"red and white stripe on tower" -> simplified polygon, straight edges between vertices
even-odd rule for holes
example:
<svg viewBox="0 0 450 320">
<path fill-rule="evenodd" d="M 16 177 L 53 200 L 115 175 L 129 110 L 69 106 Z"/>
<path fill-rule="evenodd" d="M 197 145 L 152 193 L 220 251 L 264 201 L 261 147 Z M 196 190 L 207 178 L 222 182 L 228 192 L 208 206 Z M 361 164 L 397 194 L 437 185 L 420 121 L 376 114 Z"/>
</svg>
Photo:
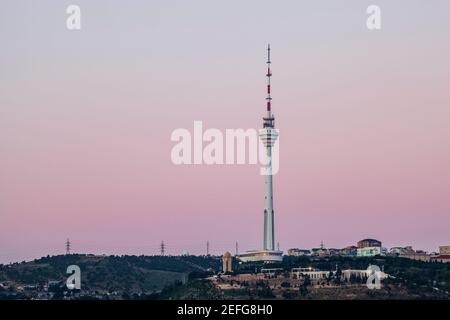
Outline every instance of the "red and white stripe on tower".
<svg viewBox="0 0 450 320">
<path fill-rule="evenodd" d="M 267 81 L 267 94 L 266 98 L 267 112 L 267 116 L 263 118 L 264 122 L 264 128 L 274 128 L 274 120 L 275 120 L 272 114 L 271 108 L 272 108 L 271 86 L 271 78 L 272 74 L 271 69 L 271 55 L 270 43 L 267 48 L 267 75 L 266 73 Z"/>
<path fill-rule="evenodd" d="M 266 73 L 267 79 L 267 99 L 266 97 L 267 103 L 267 111 L 270 112 L 271 112 L 271 99 L 272 101 L 271 94 L 271 75 L 272 77 L 271 69 L 271 65 L 270 48 L 270 44 L 268 44 L 268 48 L 267 49 L 268 53 L 267 68 L 267 75 Z"/>
</svg>

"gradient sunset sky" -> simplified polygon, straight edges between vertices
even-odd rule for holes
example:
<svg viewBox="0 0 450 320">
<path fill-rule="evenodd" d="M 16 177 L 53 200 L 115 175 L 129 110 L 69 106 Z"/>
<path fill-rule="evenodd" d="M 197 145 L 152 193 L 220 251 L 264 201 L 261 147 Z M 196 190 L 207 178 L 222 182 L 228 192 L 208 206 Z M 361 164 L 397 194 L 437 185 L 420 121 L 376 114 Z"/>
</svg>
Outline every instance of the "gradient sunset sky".
<svg viewBox="0 0 450 320">
<path fill-rule="evenodd" d="M 165 240 L 168 254 L 204 253 L 209 239 L 212 253 L 233 252 L 237 240 L 241 251 L 262 248 L 264 184 L 257 165 L 225 166 L 175 166 L 171 161 L 171 132 L 178 128 L 193 129 L 193 120 L 202 120 L 205 128 L 261 128 L 265 105 L 266 45 L 271 42 L 273 108 L 280 133 L 280 171 L 274 178 L 275 236 L 282 249 L 318 247 L 322 240 L 326 247 L 344 247 L 366 237 L 380 239 L 385 247 L 413 245 L 416 249 L 436 251 L 439 245 L 450 244 L 450 4 L 448 0 L 263 1 L 259 0 L 194 1 L 41 1 L 5 0 L 0 5 L 0 239 L 0 264 L 63 253 L 66 238 L 71 238 L 74 252 L 116 254 L 157 254 L 160 240 Z M 66 7 L 72 3 L 82 7 L 82 30 L 66 30 Z M 370 32 L 366 27 L 366 8 L 373 3 L 381 6 L 382 30 Z"/>
</svg>

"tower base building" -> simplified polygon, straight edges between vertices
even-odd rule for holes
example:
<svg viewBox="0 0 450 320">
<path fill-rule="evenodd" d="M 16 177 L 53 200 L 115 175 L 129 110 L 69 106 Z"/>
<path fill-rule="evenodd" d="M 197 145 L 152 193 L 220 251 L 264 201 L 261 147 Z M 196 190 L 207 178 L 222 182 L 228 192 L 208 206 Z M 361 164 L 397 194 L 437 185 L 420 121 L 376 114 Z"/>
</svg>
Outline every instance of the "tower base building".
<svg viewBox="0 0 450 320">
<path fill-rule="evenodd" d="M 269 250 L 250 250 L 252 251 L 247 251 L 237 256 L 238 259 L 243 262 L 268 262 L 266 263 L 275 262 L 281 262 L 283 259 L 283 252 L 281 251 Z"/>
</svg>

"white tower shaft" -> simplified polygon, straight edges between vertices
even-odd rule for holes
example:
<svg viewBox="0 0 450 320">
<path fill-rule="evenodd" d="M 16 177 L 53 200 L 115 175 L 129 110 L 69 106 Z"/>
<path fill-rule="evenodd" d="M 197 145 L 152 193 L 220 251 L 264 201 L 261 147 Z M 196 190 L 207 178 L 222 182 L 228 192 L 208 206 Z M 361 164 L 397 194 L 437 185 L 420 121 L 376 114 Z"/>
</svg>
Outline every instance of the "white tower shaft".
<svg viewBox="0 0 450 320">
<path fill-rule="evenodd" d="M 274 228 L 274 221 L 273 198 L 273 189 L 271 168 L 271 164 L 269 164 L 268 172 L 266 170 L 265 181 L 265 198 L 264 221 L 264 250 L 269 250 L 273 251 L 275 247 Z M 271 159 L 271 146 L 266 147 L 267 151 L 267 156 Z"/>
</svg>

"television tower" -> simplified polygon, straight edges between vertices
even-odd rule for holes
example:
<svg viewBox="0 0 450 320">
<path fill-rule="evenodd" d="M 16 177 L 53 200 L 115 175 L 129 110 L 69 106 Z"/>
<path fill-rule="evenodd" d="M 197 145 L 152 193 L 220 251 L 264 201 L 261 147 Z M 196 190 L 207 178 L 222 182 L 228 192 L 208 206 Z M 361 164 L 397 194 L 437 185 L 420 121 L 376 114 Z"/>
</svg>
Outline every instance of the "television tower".
<svg viewBox="0 0 450 320">
<path fill-rule="evenodd" d="M 267 48 L 267 85 L 266 108 L 266 115 L 263 119 L 263 128 L 260 132 L 259 136 L 263 144 L 266 149 L 267 163 L 265 166 L 265 174 L 264 178 L 265 182 L 265 198 L 264 221 L 264 244 L 263 246 L 264 250 L 274 251 L 275 247 L 274 228 L 273 190 L 272 179 L 272 148 L 278 136 L 278 135 L 275 129 L 275 119 L 271 109 L 272 105 L 271 90 L 271 78 L 272 74 L 271 69 L 271 55 L 270 43 Z"/>
<path fill-rule="evenodd" d="M 209 239 L 206 243 L 206 255 L 209 256 L 210 255 L 209 250 L 210 252 L 210 246 Z"/>
</svg>

